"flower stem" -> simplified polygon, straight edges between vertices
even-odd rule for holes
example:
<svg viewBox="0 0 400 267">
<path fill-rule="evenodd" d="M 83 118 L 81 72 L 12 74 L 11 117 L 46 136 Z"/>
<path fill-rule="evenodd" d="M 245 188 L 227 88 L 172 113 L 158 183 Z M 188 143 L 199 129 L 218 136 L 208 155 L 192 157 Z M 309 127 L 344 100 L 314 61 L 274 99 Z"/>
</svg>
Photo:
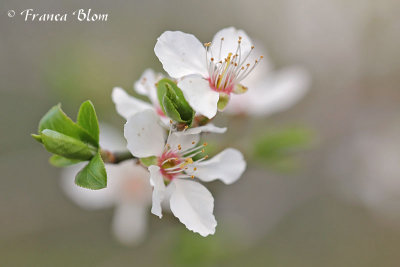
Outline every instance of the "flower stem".
<svg viewBox="0 0 400 267">
<path fill-rule="evenodd" d="M 136 159 L 129 151 L 117 152 L 112 152 L 107 150 L 101 149 L 101 156 L 104 162 L 104 163 L 117 164 L 123 161 L 131 159 Z"/>
</svg>

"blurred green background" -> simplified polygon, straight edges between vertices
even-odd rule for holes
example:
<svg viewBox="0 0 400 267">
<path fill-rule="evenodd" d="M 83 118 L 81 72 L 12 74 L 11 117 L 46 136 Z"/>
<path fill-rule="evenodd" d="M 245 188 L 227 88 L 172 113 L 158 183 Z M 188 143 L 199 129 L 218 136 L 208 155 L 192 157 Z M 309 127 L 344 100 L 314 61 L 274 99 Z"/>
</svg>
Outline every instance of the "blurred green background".
<svg viewBox="0 0 400 267">
<path fill-rule="evenodd" d="M 160 1 L 103 1 L 59 1 L 41 0 L 35 1 L 1 0 L 0 5 L 0 182 L 0 266 L 399 266 L 400 226 L 400 124 L 400 53 L 400 2 L 392 0 L 304 0 Z M 29 136 L 35 132 L 39 119 L 52 105 L 61 102 L 67 114 L 75 114 L 81 102 L 91 98 L 101 119 L 122 129 L 123 121 L 116 113 L 110 96 L 113 86 L 120 86 L 131 92 L 133 82 L 137 80 L 145 68 L 163 69 L 152 51 L 157 38 L 164 30 L 179 30 L 195 34 L 203 42 L 209 41 L 217 30 L 231 25 L 245 30 L 251 37 L 264 43 L 277 68 L 297 64 L 305 66 L 312 74 L 312 88 L 305 98 L 288 111 L 266 118 L 247 122 L 255 132 L 292 125 L 303 125 L 317 133 L 315 145 L 299 154 L 302 166 L 295 171 L 283 172 L 268 168 L 265 162 L 249 162 L 245 176 L 229 187 L 215 181 L 210 188 L 215 198 L 215 213 L 218 223 L 216 234 L 206 239 L 190 232 L 170 214 L 161 220 L 152 215 L 147 239 L 140 247 L 124 247 L 114 240 L 110 232 L 112 210 L 83 211 L 64 196 L 59 185 L 59 170 L 47 164 L 49 154 Z M 109 14 L 107 22 L 26 22 L 19 16 L 8 18 L 7 11 L 12 9 L 18 12 L 31 7 L 39 13 L 69 13 L 81 8 Z M 229 134 L 240 137 L 245 126 L 231 121 Z"/>
</svg>

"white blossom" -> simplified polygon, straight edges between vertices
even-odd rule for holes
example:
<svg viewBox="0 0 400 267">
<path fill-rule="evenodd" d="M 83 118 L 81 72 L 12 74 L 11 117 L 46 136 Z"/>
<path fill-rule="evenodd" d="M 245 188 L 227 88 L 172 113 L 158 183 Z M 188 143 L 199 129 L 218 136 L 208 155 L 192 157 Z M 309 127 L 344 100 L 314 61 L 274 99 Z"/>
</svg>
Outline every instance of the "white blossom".
<svg viewBox="0 0 400 267">
<path fill-rule="evenodd" d="M 178 86 L 183 92 L 185 97 L 194 110 L 209 118 L 215 117 L 218 107 L 217 105 L 220 97 L 229 97 L 232 93 L 245 91 L 247 88 L 240 84 L 258 64 L 262 57 L 255 59 L 252 54 L 254 47 L 250 39 L 244 31 L 232 27 L 223 29 L 216 33 L 212 42 L 203 45 L 194 35 L 185 33 L 178 31 L 165 31 L 158 39 L 154 49 L 155 53 L 162 64 L 165 71 L 172 77 L 178 79 Z"/>
<path fill-rule="evenodd" d="M 135 156 L 141 158 L 153 157 L 153 163 L 149 166 L 150 182 L 153 187 L 152 206 L 152 213 L 162 218 L 161 204 L 163 200 L 169 200 L 170 208 L 172 212 L 187 228 L 204 236 L 214 233 L 217 223 L 213 214 L 214 200 L 210 192 L 203 185 L 191 179 L 196 177 L 202 181 L 207 182 L 219 179 L 228 185 L 235 182 L 245 170 L 246 164 L 241 153 L 235 149 L 230 148 L 226 149 L 208 161 L 208 155 L 196 160 L 197 155 L 202 153 L 206 144 L 198 145 L 200 135 L 194 129 L 191 133 L 177 132 L 170 132 L 168 137 L 164 128 L 160 125 L 156 113 L 152 110 L 145 110 L 129 118 L 125 126 L 124 133 L 128 143 L 128 149 Z"/>
</svg>

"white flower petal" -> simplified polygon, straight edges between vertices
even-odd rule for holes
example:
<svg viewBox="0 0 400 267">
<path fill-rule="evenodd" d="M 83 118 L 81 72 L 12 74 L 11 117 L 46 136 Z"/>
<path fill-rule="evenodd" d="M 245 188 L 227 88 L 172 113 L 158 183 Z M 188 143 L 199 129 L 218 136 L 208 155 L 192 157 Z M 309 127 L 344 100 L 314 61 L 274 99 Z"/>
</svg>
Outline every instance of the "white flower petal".
<svg viewBox="0 0 400 267">
<path fill-rule="evenodd" d="M 229 53 L 235 54 L 238 46 L 239 37 L 242 37 L 241 44 L 240 44 L 242 56 L 247 54 L 251 50 L 252 42 L 251 40 L 243 30 L 238 30 L 233 27 L 228 27 L 230 28 L 225 28 L 216 33 L 213 39 L 212 44 L 210 48 L 214 57 L 218 58 L 218 61 L 227 57 Z M 221 38 L 225 38 L 222 42 L 222 47 L 221 44 Z M 220 47 L 221 49 L 221 56 L 220 53 Z"/>
<path fill-rule="evenodd" d="M 130 152 L 135 156 L 140 158 L 145 157 L 153 156 L 157 156 L 161 155 L 164 147 L 165 133 L 164 127 L 160 126 L 158 117 L 153 110 L 145 110 L 129 118 L 124 128 L 124 135 L 128 143 L 127 147 Z"/>
<path fill-rule="evenodd" d="M 178 135 L 190 135 L 202 133 L 225 133 L 227 129 L 227 127 L 218 127 L 214 125 L 211 123 L 208 124 L 203 126 L 201 126 L 188 129 L 185 131 L 176 132 L 175 134 Z"/>
<path fill-rule="evenodd" d="M 176 188 L 172 193 L 170 200 L 170 208 L 174 215 L 190 230 L 198 233 L 203 236 L 206 236 L 210 234 L 214 234 L 217 223 L 213 214 L 214 200 L 210 192 L 202 185 L 196 182 L 184 179 L 175 179 L 170 183 Z"/>
<path fill-rule="evenodd" d="M 147 96 L 150 88 L 154 88 L 155 87 L 154 85 L 156 82 L 156 73 L 151 69 L 146 69 L 142 74 L 139 80 L 137 80 L 134 84 L 134 88 L 137 93 Z"/>
<path fill-rule="evenodd" d="M 121 243 L 128 245 L 136 245 L 140 243 L 144 240 L 147 230 L 147 207 L 141 203 L 133 201 L 123 202 L 118 205 L 115 211 L 112 224 L 112 229 L 115 236 Z"/>
<path fill-rule="evenodd" d="M 152 207 L 151 212 L 156 215 L 160 218 L 162 218 L 162 211 L 161 204 L 165 196 L 165 192 L 166 188 L 162 175 L 158 166 L 153 165 L 149 167 L 150 175 L 150 183 L 153 187 L 152 202 Z"/>
<path fill-rule="evenodd" d="M 200 135 L 198 134 L 180 134 L 180 132 L 173 132 L 169 137 L 167 142 L 170 146 L 172 150 L 176 151 L 180 150 L 178 148 L 179 144 L 181 148 L 181 151 L 184 151 L 193 147 L 198 143 L 200 139 Z"/>
<path fill-rule="evenodd" d="M 116 109 L 119 114 L 126 119 L 141 111 L 148 109 L 153 109 L 152 105 L 148 103 L 141 100 L 135 98 L 127 94 L 122 88 L 116 87 L 115 87 L 112 92 L 112 99 L 116 106 Z"/>
<path fill-rule="evenodd" d="M 181 81 L 178 82 L 178 86 L 182 91 L 185 98 L 194 110 L 208 118 L 212 118 L 216 115 L 217 111 L 217 105 L 219 98 L 219 93 L 212 90 L 209 85 L 209 82 L 200 76 L 196 75 L 185 76 Z"/>
<path fill-rule="evenodd" d="M 158 38 L 154 49 L 155 53 L 162 64 L 164 69 L 171 77 L 178 78 L 192 74 L 199 74 L 205 77 L 208 75 L 206 64 L 206 58 L 205 49 L 203 45 L 194 35 L 185 33 L 178 31 L 166 31 Z"/>
<path fill-rule="evenodd" d="M 299 67 L 290 67 L 273 74 L 260 83 L 257 89 L 256 87 L 254 93 L 250 95 L 252 104 L 249 105 L 251 113 L 255 115 L 267 115 L 288 109 L 303 97 L 309 88 L 310 82 L 310 77 L 307 71 Z"/>
<path fill-rule="evenodd" d="M 150 100 L 152 102 L 153 106 L 159 107 L 159 104 L 157 96 L 157 90 L 155 85 L 159 80 L 163 78 L 163 75 L 159 73 L 154 72 L 152 69 L 146 69 L 143 73 L 139 80 L 135 82 L 134 87 L 135 91 L 140 94 L 147 96 Z"/>
<path fill-rule="evenodd" d="M 267 116 L 277 112 L 279 112 L 289 108 L 302 98 L 308 90 L 310 85 L 310 77 L 307 71 L 299 67 L 291 67 L 274 73 L 266 74 L 263 80 L 256 81 L 252 82 L 252 85 L 248 85 L 249 89 L 248 92 L 242 95 L 232 95 L 229 103 L 225 111 L 231 114 L 238 114 L 245 113 L 257 116 Z"/>
<path fill-rule="evenodd" d="M 196 167 L 197 171 L 190 172 L 201 180 L 207 182 L 212 181 L 218 179 L 222 180 L 226 184 L 231 184 L 238 180 L 244 171 L 246 167 L 246 163 L 241 152 L 237 150 L 232 148 L 226 149 L 209 160 L 203 161 L 199 163 L 195 163 L 191 164 L 191 167 Z"/>
</svg>

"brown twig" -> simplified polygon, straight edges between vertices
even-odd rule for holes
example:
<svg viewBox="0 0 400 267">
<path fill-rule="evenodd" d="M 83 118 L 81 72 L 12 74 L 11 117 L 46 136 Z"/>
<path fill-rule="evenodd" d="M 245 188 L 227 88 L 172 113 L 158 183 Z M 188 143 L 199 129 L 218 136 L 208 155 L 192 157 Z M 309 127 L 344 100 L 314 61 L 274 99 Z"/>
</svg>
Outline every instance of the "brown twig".
<svg viewBox="0 0 400 267">
<path fill-rule="evenodd" d="M 123 161 L 131 159 L 136 159 L 129 151 L 119 152 L 112 152 L 107 150 L 101 149 L 101 156 L 104 162 L 107 163 L 113 164 L 117 164 Z"/>
</svg>

